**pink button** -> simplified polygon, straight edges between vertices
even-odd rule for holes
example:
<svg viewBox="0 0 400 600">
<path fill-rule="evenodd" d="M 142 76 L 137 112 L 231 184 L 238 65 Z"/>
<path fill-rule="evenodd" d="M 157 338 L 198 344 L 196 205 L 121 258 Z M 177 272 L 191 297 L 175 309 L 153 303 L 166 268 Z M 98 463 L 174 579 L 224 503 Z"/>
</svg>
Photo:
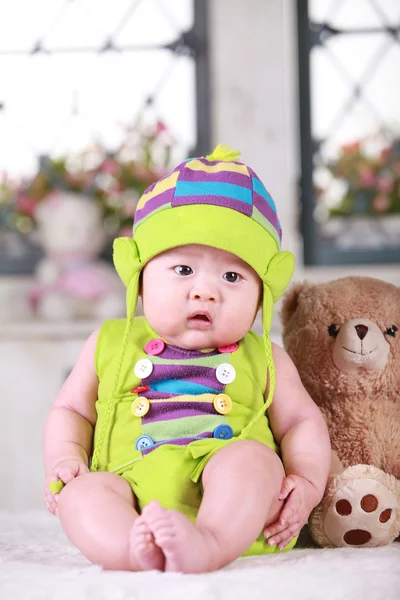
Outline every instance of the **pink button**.
<svg viewBox="0 0 400 600">
<path fill-rule="evenodd" d="M 146 353 L 150 355 L 154 355 L 154 356 L 159 354 L 163 351 L 165 347 L 165 343 L 160 339 L 154 339 L 152 340 L 151 340 L 146 344 L 144 349 Z"/>
<path fill-rule="evenodd" d="M 238 344 L 234 343 L 226 346 L 219 347 L 218 350 L 221 353 L 232 353 L 238 350 Z"/>
</svg>

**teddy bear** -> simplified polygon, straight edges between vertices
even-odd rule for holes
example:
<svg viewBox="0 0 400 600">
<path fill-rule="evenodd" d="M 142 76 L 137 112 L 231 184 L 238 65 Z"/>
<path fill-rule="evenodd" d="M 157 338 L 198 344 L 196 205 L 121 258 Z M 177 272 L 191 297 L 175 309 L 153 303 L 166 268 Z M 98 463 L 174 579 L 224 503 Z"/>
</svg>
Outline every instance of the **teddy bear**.
<svg viewBox="0 0 400 600">
<path fill-rule="evenodd" d="M 29 298 L 34 313 L 44 320 L 68 320 L 83 318 L 99 320 L 122 317 L 125 312 L 125 297 L 120 280 L 112 265 L 98 259 L 98 255 L 105 245 L 106 239 L 101 208 L 95 201 L 82 195 L 61 191 L 53 193 L 41 201 L 35 215 L 38 226 L 35 239 L 44 250 L 44 258 L 38 264 L 35 274 L 35 281 L 30 291 Z"/>
<path fill-rule="evenodd" d="M 310 515 L 309 528 L 314 541 L 320 546 L 339 547 L 373 547 L 389 544 L 400 534 L 400 288 L 375 278 L 350 276 L 322 284 L 299 283 L 292 286 L 284 296 L 281 308 L 283 344 L 297 368 L 305 388 L 323 413 L 331 436 L 332 452 L 331 471 L 323 499 Z"/>
</svg>

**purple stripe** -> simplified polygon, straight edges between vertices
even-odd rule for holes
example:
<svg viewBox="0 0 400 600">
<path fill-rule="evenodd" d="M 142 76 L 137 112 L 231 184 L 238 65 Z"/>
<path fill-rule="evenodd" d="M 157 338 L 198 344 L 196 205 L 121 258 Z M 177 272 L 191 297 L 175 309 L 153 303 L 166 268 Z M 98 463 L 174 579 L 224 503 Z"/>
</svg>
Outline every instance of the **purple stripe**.
<svg viewBox="0 0 400 600">
<path fill-rule="evenodd" d="M 164 400 L 177 397 L 178 396 L 182 396 L 182 394 L 179 394 L 171 393 L 149 390 L 140 395 L 144 396 L 149 400 L 158 400 L 156 399 Z"/>
<path fill-rule="evenodd" d="M 155 445 L 142 451 L 142 455 L 146 455 L 160 446 L 168 444 L 183 446 L 189 445 L 192 442 L 196 441 L 200 439 L 207 439 L 213 437 L 213 432 L 205 432 L 200 434 L 195 437 L 187 438 L 178 438 L 171 440 L 167 440 L 159 442 Z"/>
<path fill-rule="evenodd" d="M 253 177 L 260 180 L 261 181 L 257 174 L 256 174 L 252 168 L 247 166 L 247 167 L 249 174 L 250 178 L 254 178 Z"/>
<path fill-rule="evenodd" d="M 253 208 L 252 205 L 242 201 L 215 195 L 202 195 L 198 196 L 194 195 L 192 196 L 184 196 L 174 197 L 172 201 L 172 206 L 174 207 L 187 205 L 204 204 L 208 204 L 230 208 L 251 217 Z"/>
<path fill-rule="evenodd" d="M 271 213 L 266 214 L 262 209 L 256 202 L 260 202 L 260 197 L 264 204 L 262 206 L 264 207 L 266 203 L 268 207 L 273 213 L 271 206 L 270 208 L 268 204 L 265 199 L 261 197 L 258 193 L 253 192 L 253 203 L 257 208 L 271 223 L 277 230 L 279 235 L 279 238 L 282 239 L 282 232 L 281 227 L 278 216 L 274 213 L 276 216 L 274 221 L 270 216 Z M 251 178 L 255 178 L 261 181 L 257 174 L 249 167 L 247 167 Z"/>
<path fill-rule="evenodd" d="M 188 417 L 200 416 L 206 414 L 216 414 L 216 411 L 212 402 L 175 402 L 171 401 L 167 402 L 151 403 L 150 410 L 146 415 L 142 417 L 142 425 L 158 421 L 175 420 Z"/>
<path fill-rule="evenodd" d="M 214 356 L 219 355 L 218 349 L 211 352 L 203 352 L 192 350 L 181 349 L 175 346 L 166 345 L 164 349 L 158 356 L 160 358 L 170 360 L 198 359 L 201 358 Z"/>
<path fill-rule="evenodd" d="M 252 188 L 252 182 L 250 177 L 242 173 L 238 173 L 230 171 L 225 171 L 212 173 L 194 170 L 186 168 L 179 178 L 179 181 L 202 182 L 206 181 L 209 182 L 220 182 L 233 184 L 250 189 Z"/>
<path fill-rule="evenodd" d="M 280 230 L 279 220 L 277 214 L 270 206 L 266 200 L 260 195 L 256 192 L 253 192 L 253 204 L 259 211 L 271 224 L 277 231 L 279 234 Z"/>
<path fill-rule="evenodd" d="M 211 367 L 206 367 L 195 365 L 169 364 L 166 365 L 154 364 L 152 373 L 146 378 L 143 381 L 146 385 L 168 379 L 175 379 L 193 382 L 207 387 L 211 387 L 218 391 L 223 389 L 224 385 L 219 382 L 216 377 L 216 369 Z"/>
<path fill-rule="evenodd" d="M 175 187 L 165 191 L 150 199 L 145 203 L 143 207 L 137 210 L 135 214 L 135 224 L 153 211 L 162 206 L 171 203 L 175 191 Z"/>
</svg>

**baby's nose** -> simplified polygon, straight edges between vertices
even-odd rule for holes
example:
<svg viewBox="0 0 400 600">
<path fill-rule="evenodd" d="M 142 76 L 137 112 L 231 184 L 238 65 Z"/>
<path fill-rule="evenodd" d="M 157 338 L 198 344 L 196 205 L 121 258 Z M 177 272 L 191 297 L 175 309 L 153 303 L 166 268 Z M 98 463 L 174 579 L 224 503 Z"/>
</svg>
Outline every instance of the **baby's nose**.
<svg viewBox="0 0 400 600">
<path fill-rule="evenodd" d="M 215 302 L 216 300 L 216 294 L 210 291 L 203 291 L 195 290 L 192 295 L 193 299 L 208 302 Z"/>
</svg>

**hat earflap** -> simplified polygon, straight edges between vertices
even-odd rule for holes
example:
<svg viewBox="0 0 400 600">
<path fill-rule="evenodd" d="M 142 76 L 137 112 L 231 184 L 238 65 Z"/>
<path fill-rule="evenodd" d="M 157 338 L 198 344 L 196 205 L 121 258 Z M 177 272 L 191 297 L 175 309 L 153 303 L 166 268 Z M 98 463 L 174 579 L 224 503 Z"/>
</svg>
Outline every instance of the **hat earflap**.
<svg viewBox="0 0 400 600">
<path fill-rule="evenodd" d="M 115 239 L 113 246 L 113 258 L 115 267 L 122 281 L 127 287 L 126 299 L 127 319 L 117 365 L 116 374 L 110 397 L 108 401 L 104 419 L 102 425 L 91 463 L 91 470 L 96 472 L 98 465 L 99 457 L 107 434 L 112 413 L 112 408 L 115 402 L 115 395 L 119 387 L 121 373 L 131 329 L 135 316 L 138 297 L 140 273 L 143 265 L 140 262 L 137 246 L 133 239 L 122 237 Z"/>
<path fill-rule="evenodd" d="M 294 257 L 292 253 L 287 251 L 280 251 L 274 255 L 269 264 L 266 273 L 262 278 L 263 282 L 262 317 L 263 340 L 267 366 L 267 388 L 268 392 L 266 401 L 252 420 L 244 429 L 241 434 L 241 439 L 246 439 L 257 421 L 262 418 L 273 399 L 275 388 L 275 369 L 273 360 L 272 347 L 269 332 L 271 327 L 274 304 L 279 299 L 286 289 L 289 284 L 292 277 L 295 265 Z"/>
</svg>

